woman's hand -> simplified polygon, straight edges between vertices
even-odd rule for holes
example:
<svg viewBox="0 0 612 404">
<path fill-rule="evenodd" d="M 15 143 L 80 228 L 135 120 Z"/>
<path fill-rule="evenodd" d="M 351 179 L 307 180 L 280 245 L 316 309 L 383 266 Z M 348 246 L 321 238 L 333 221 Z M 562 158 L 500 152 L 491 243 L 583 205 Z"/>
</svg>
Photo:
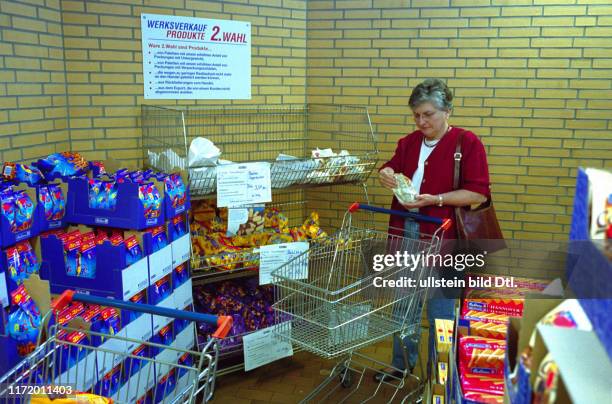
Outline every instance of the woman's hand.
<svg viewBox="0 0 612 404">
<path fill-rule="evenodd" d="M 394 175 L 394 170 L 390 167 L 385 167 L 385 168 L 379 171 L 379 181 L 384 188 L 392 189 L 397 187 L 397 183 L 395 178 Z"/>
<path fill-rule="evenodd" d="M 437 197 L 433 195 L 427 194 L 421 194 L 416 196 L 416 198 L 415 202 L 409 203 L 405 203 L 401 204 L 407 209 L 411 209 L 424 207 L 437 204 Z"/>
</svg>

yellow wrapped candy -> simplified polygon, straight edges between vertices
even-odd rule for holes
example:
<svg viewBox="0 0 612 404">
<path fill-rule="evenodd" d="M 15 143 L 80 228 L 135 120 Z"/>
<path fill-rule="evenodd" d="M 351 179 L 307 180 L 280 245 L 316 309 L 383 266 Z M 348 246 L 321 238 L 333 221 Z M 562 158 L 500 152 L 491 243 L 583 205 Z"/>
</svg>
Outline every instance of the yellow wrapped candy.
<svg viewBox="0 0 612 404">
<path fill-rule="evenodd" d="M 256 247 L 268 244 L 270 238 L 273 234 L 274 233 L 266 232 L 260 232 L 262 233 L 257 233 L 250 235 L 250 243 L 251 241 L 250 247 Z"/>
<path fill-rule="evenodd" d="M 264 214 L 264 228 L 275 229 L 282 233 L 287 233 L 289 229 L 288 228 L 288 218 L 283 214 L 276 208 L 266 208 Z"/>
<path fill-rule="evenodd" d="M 295 241 L 293 237 L 290 235 L 282 233 L 278 233 L 271 235 L 268 241 L 268 244 L 278 244 L 291 242 Z"/>
<path fill-rule="evenodd" d="M 302 228 L 298 228 L 296 227 L 291 229 L 290 233 L 293 240 L 291 241 L 306 241 L 308 238 L 306 233 Z"/>
<path fill-rule="evenodd" d="M 231 244 L 236 247 L 250 247 L 252 244 L 251 236 L 247 236 L 237 235 L 229 239 L 231 240 Z"/>
<path fill-rule="evenodd" d="M 239 255 L 232 253 L 225 252 L 218 255 L 207 257 L 206 260 L 207 264 L 213 269 L 224 270 L 232 270 L 236 268 L 237 264 L 240 260 Z"/>
</svg>

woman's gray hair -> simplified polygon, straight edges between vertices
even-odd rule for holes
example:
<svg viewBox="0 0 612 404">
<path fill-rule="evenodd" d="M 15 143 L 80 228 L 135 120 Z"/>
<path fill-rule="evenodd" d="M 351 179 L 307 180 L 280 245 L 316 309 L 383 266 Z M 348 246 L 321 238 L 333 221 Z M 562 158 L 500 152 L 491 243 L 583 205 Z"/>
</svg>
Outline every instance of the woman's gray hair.
<svg viewBox="0 0 612 404">
<path fill-rule="evenodd" d="M 413 90 L 409 100 L 409 106 L 413 110 L 423 103 L 428 102 L 432 103 L 437 109 L 445 111 L 450 111 L 453 107 L 452 101 L 453 95 L 451 91 L 443 81 L 439 79 L 427 79 L 416 86 Z"/>
</svg>

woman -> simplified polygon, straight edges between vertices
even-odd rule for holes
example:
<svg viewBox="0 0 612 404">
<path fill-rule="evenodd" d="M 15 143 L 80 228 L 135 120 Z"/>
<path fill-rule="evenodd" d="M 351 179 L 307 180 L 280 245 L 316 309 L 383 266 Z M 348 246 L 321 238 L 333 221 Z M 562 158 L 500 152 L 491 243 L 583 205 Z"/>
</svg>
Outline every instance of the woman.
<svg viewBox="0 0 612 404">
<path fill-rule="evenodd" d="M 412 180 L 413 185 L 418 194 L 414 203 L 401 204 L 395 196 L 390 207 L 395 210 L 407 210 L 430 216 L 453 219 L 453 225 L 444 234 L 445 239 L 455 239 L 457 235 L 454 213 L 455 207 L 462 207 L 485 202 L 490 196 L 490 186 L 487 161 L 484 146 L 475 134 L 469 131 L 449 125 L 453 95 L 444 82 L 438 79 L 428 79 L 416 86 L 409 99 L 409 105 L 412 111 L 417 130 L 399 140 L 395 153 L 391 160 L 384 164 L 379 171 L 379 181 L 386 188 L 391 190 L 397 186 L 394 174 L 401 173 Z M 420 233 L 432 235 L 438 226 L 430 223 L 418 223 L 393 214 L 389 222 L 389 233 L 412 238 L 418 238 Z M 428 318 L 430 323 L 430 344 L 434 334 L 433 326 L 435 318 L 454 319 L 454 299 L 429 299 L 427 303 Z M 396 369 L 402 370 L 406 368 L 402 347 L 398 339 L 394 338 L 393 369 L 389 368 L 376 375 L 376 380 L 380 382 L 385 376 L 385 372 L 399 378 L 403 374 Z M 454 169 L 457 140 L 462 133 L 461 148 L 461 171 L 459 189 L 453 190 Z M 408 367 L 412 370 L 416 364 L 418 343 L 407 338 L 404 342 L 408 350 Z"/>
</svg>

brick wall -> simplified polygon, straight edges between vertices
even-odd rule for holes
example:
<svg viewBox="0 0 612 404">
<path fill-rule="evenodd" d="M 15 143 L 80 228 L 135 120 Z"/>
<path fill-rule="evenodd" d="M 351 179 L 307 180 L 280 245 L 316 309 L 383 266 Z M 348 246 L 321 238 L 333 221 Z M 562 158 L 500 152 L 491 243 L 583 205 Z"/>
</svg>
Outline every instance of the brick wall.
<svg viewBox="0 0 612 404">
<path fill-rule="evenodd" d="M 71 1 L 63 0 L 62 7 L 66 56 L 68 101 L 73 149 L 84 152 L 89 158 L 106 158 L 110 156 L 124 160 L 137 160 L 141 155 L 140 105 L 144 103 L 166 105 L 172 104 L 172 100 L 143 100 L 143 86 L 140 23 L 140 13 L 149 13 L 247 21 L 252 22 L 252 99 L 241 103 L 266 104 L 303 104 L 305 100 L 305 75 L 306 17 L 305 0 L 200 1 L 184 0 L 175 1 L 151 0 Z M 197 104 L 214 104 L 220 101 L 208 101 Z M 192 105 L 194 101 L 181 101 Z"/>
<path fill-rule="evenodd" d="M 87 158 L 113 157 L 136 162 L 140 156 L 140 109 L 143 99 L 139 16 L 141 12 L 251 21 L 252 25 L 252 100 L 243 103 L 264 104 L 336 103 L 365 105 L 369 108 L 383 159 L 389 158 L 400 136 L 414 129 L 407 103 L 411 88 L 427 76 L 445 78 L 457 94 L 452 124 L 469 128 L 481 136 L 489 156 L 495 201 L 506 235 L 521 239 L 564 240 L 569 226 L 575 169 L 580 165 L 610 168 L 612 89 L 612 7 L 604 0 L 342 0 L 332 1 L 302 0 L 168 1 L 142 0 L 77 1 L 65 0 L 1 1 L 0 6 L 0 156 L 1 160 L 27 160 L 69 148 L 86 153 Z M 338 221 L 347 202 L 364 198 L 360 187 L 326 188 L 308 195 L 322 209 L 334 209 L 327 219 Z M 373 204 L 389 204 L 389 194 L 369 180 L 369 192 Z M 165 105 L 171 101 L 145 101 Z"/>
<path fill-rule="evenodd" d="M 612 130 L 612 6 L 605 0 L 339 0 L 308 2 L 307 102 L 350 103 L 368 106 L 378 138 L 382 159 L 389 160 L 399 138 L 415 129 L 407 104 L 411 89 L 426 77 L 444 78 L 454 90 L 456 98 L 451 124 L 471 129 L 480 136 L 487 149 L 496 208 L 506 236 L 521 239 L 559 240 L 566 239 L 569 227 L 576 166 L 611 167 Z M 323 205 L 331 206 L 336 201 L 350 202 L 359 190 L 321 193 Z M 391 197 L 373 178 L 369 181 L 371 202 L 388 206 Z"/>
<path fill-rule="evenodd" d="M 67 117 L 61 17 L 59 0 L 23 1 L 1 0 L 0 5 L 0 161 L 31 160 L 58 151 L 70 149 Z"/>
<path fill-rule="evenodd" d="M 306 0 L 167 1 L 159 0 L 113 0 L 107 1 L 29 0 L 0 2 L 0 148 L 0 161 L 30 160 L 58 151 L 72 150 L 81 152 L 89 159 L 117 158 L 129 164 L 138 164 L 142 153 L 141 148 L 140 110 L 143 103 L 162 105 L 173 104 L 172 100 L 143 100 L 140 13 L 151 13 L 247 21 L 252 23 L 252 100 L 234 102 L 240 104 L 305 104 L 306 34 Z M 187 101 L 173 103 L 211 105 L 233 103 L 229 101 Z M 298 195 L 294 193 L 290 196 L 279 195 L 277 203 L 295 199 Z M 301 223 L 305 216 L 296 212 L 293 216 Z"/>
</svg>

